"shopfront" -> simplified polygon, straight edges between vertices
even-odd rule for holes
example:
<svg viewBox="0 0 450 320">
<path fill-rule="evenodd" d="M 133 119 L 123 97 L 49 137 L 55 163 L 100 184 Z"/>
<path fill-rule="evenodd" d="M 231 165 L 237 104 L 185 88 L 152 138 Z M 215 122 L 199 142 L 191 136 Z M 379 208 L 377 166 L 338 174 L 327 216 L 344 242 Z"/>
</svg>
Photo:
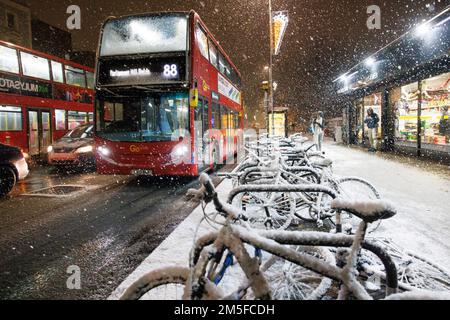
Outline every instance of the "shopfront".
<svg viewBox="0 0 450 320">
<path fill-rule="evenodd" d="M 380 117 L 380 124 L 378 128 L 379 150 L 385 151 L 389 150 L 404 151 L 411 154 L 437 156 L 441 159 L 450 159 L 450 121 L 449 117 L 450 99 L 450 7 L 427 23 L 430 29 L 428 36 L 424 37 L 413 30 L 360 63 L 335 80 L 336 90 L 343 99 L 343 113 L 347 122 L 344 126 L 348 132 L 344 133 L 345 142 L 367 146 L 368 129 L 364 121 L 369 107 Z M 433 43 L 430 39 L 438 40 Z"/>
</svg>

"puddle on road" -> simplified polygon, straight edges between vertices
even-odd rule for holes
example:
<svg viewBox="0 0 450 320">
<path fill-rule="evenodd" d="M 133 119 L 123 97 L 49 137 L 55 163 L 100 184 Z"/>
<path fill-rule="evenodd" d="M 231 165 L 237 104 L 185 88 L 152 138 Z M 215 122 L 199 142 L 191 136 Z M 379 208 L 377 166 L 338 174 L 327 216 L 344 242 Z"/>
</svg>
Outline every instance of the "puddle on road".
<svg viewBox="0 0 450 320">
<path fill-rule="evenodd" d="M 27 193 L 22 194 L 22 196 L 48 197 L 69 197 L 81 194 L 81 193 L 98 188 L 100 186 L 94 186 L 72 185 L 55 185 L 55 186 L 44 188 Z"/>
</svg>

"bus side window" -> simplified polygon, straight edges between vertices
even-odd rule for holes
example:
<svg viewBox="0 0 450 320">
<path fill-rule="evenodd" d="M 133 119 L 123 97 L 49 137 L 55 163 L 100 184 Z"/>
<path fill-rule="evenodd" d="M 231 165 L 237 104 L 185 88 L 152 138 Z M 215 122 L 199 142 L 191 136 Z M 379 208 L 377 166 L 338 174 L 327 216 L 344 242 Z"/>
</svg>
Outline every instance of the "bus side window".
<svg viewBox="0 0 450 320">
<path fill-rule="evenodd" d="M 218 68 L 218 55 L 217 53 L 218 51 L 216 47 L 209 38 L 208 40 L 209 46 L 209 52 L 210 62 L 214 67 Z"/>
<path fill-rule="evenodd" d="M 19 62 L 16 50 L 2 45 L 0 45 L 0 71 L 4 71 L 18 74 L 19 72 Z"/>
<path fill-rule="evenodd" d="M 196 39 L 197 45 L 202 55 L 208 60 L 209 60 L 208 45 L 208 39 L 205 32 L 204 32 L 199 24 L 197 24 L 196 29 Z"/>
</svg>

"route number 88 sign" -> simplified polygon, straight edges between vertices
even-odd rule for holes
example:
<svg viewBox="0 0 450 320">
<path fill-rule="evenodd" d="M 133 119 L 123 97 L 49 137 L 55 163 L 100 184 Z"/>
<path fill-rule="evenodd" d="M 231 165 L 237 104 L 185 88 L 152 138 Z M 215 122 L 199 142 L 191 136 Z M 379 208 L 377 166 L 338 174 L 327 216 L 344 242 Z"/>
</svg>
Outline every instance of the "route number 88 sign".
<svg viewBox="0 0 450 320">
<path fill-rule="evenodd" d="M 178 68 L 176 64 L 170 64 L 172 65 L 166 64 L 165 63 L 163 73 L 164 77 L 172 78 L 176 78 L 178 75 Z"/>
</svg>

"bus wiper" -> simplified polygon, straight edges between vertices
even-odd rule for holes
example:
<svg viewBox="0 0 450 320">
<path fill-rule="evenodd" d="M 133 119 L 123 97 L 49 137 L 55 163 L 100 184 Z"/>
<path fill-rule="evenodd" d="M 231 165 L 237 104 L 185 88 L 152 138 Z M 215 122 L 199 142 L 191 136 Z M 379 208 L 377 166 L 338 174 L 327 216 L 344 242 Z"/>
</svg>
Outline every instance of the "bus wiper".
<svg viewBox="0 0 450 320">
<path fill-rule="evenodd" d="M 101 90 L 104 90 L 111 94 L 116 96 L 120 96 L 120 95 L 107 88 L 101 88 Z"/>
<path fill-rule="evenodd" d="M 134 85 L 130 87 L 133 89 L 139 89 L 141 90 L 152 91 L 152 89 L 146 87 Z"/>
</svg>

